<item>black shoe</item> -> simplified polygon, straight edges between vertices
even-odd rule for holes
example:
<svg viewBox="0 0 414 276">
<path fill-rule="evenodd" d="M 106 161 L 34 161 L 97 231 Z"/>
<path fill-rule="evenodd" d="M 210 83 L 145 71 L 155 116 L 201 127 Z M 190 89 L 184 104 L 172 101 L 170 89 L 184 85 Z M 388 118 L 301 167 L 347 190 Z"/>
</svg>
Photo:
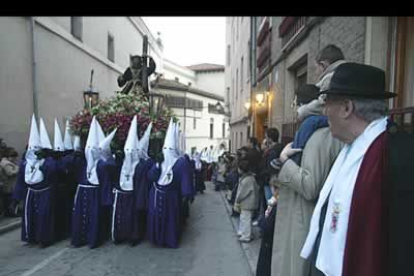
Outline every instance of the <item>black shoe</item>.
<svg viewBox="0 0 414 276">
<path fill-rule="evenodd" d="M 231 216 L 234 217 L 239 217 L 240 215 L 241 214 L 234 211 L 233 210 Z"/>
</svg>

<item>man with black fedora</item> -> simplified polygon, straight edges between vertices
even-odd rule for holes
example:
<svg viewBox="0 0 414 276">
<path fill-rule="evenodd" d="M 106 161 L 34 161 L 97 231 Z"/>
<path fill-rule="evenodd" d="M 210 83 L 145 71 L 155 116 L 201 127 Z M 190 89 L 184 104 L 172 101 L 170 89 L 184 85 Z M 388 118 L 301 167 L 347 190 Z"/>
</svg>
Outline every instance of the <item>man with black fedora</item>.
<svg viewBox="0 0 414 276">
<path fill-rule="evenodd" d="M 414 137 L 397 129 L 399 128 L 387 118 L 388 100 L 397 94 L 385 91 L 385 71 L 372 66 L 354 63 L 344 63 L 337 67 L 328 83 L 321 92 L 325 100 L 324 114 L 328 117 L 330 131 L 334 137 L 345 143 L 345 147 L 340 152 L 327 177 L 312 216 L 309 232 L 301 252 L 303 258 L 310 259 L 312 266 L 312 275 L 353 276 L 413 275 L 413 273 L 401 273 L 407 268 L 413 269 L 408 264 L 409 249 L 413 248 L 414 224 L 410 218 L 414 203 L 414 188 L 407 173 L 414 170 L 411 159 L 414 155 Z"/>
</svg>

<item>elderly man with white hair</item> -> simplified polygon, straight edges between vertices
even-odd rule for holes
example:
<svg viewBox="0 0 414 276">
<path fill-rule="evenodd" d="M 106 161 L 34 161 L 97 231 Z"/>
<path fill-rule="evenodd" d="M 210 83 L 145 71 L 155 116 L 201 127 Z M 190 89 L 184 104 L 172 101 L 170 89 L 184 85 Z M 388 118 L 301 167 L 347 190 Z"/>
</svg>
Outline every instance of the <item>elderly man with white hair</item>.
<svg viewBox="0 0 414 276">
<path fill-rule="evenodd" d="M 313 213 L 309 231 L 301 253 L 302 257 L 310 259 L 312 266 L 312 275 L 347 276 L 363 275 L 368 276 L 397 275 L 413 275 L 413 270 L 409 259 L 413 244 L 414 223 L 408 218 L 414 208 L 413 197 L 414 188 L 408 173 L 413 170 L 414 138 L 406 133 L 400 132 L 395 124 L 387 119 L 388 104 L 387 100 L 397 95 L 386 91 L 385 72 L 377 67 L 354 63 L 345 63 L 338 66 L 331 76 L 329 82 L 321 92 L 325 99 L 325 107 L 324 112 L 328 118 L 330 131 L 334 137 L 346 144 L 334 163 L 326 180 Z"/>
</svg>

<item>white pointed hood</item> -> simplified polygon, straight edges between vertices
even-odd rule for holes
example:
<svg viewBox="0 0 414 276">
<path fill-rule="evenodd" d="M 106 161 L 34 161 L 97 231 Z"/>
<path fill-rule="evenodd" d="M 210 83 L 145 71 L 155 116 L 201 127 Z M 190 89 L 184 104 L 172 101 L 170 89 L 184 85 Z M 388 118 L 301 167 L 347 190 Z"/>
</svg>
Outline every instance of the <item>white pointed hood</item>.
<svg viewBox="0 0 414 276">
<path fill-rule="evenodd" d="M 182 154 L 181 150 L 180 135 L 181 137 L 180 132 L 181 132 L 179 128 L 178 124 L 175 124 L 175 137 L 176 149 L 177 153 L 181 158 Z"/>
<path fill-rule="evenodd" d="M 195 167 L 197 170 L 201 170 L 202 169 L 201 156 L 201 151 L 200 153 L 196 153 L 195 156 L 194 161 L 195 159 Z"/>
<path fill-rule="evenodd" d="M 211 149 L 211 146 L 208 150 L 208 158 L 207 156 L 208 161 L 206 162 L 211 163 L 214 161 L 213 158 L 213 149 Z"/>
<path fill-rule="evenodd" d="M 176 130 L 175 125 L 172 118 L 171 118 L 166 134 L 163 149 L 164 160 L 161 166 L 161 172 L 160 176 L 158 180 L 158 184 L 163 186 L 167 185 L 171 183 L 173 179 L 173 173 L 172 168 L 179 157 L 177 153 L 176 134 Z"/>
<path fill-rule="evenodd" d="M 138 147 L 140 155 L 140 157 L 146 160 L 149 158 L 148 153 L 150 137 L 151 132 L 153 124 L 152 125 L 152 121 L 147 127 L 147 128 L 144 134 L 139 142 Z"/>
<path fill-rule="evenodd" d="M 205 162 L 209 161 L 208 160 L 207 156 L 208 152 L 208 150 L 209 149 L 205 148 L 201 151 L 201 157 L 200 159 Z"/>
<path fill-rule="evenodd" d="M 91 123 L 85 147 L 85 155 L 87 164 L 86 175 L 87 173 L 87 178 L 90 183 L 95 185 L 99 185 L 99 181 L 97 175 L 96 169 L 97 163 L 99 160 L 99 148 L 98 150 L 99 142 L 98 137 L 97 122 L 95 116 L 94 116 Z"/>
<path fill-rule="evenodd" d="M 72 142 L 72 135 L 70 133 L 70 127 L 69 120 L 67 120 L 66 123 L 64 138 L 64 149 L 67 150 L 73 150 L 74 148 Z"/>
<path fill-rule="evenodd" d="M 34 114 L 32 116 L 31 123 L 31 127 L 29 137 L 28 145 L 28 149 L 40 149 L 41 147 L 40 137 L 38 128 L 36 120 Z"/>
<path fill-rule="evenodd" d="M 135 115 L 130 126 L 126 142 L 125 143 L 124 150 L 125 156 L 121 170 L 120 179 L 120 186 L 123 190 L 128 191 L 133 191 L 133 180 L 136 166 L 139 162 L 138 150 L 137 137 L 137 119 Z"/>
<path fill-rule="evenodd" d="M 37 150 L 41 149 L 41 145 L 40 136 L 36 120 L 33 114 L 31 121 L 31 128 L 29 136 L 28 147 L 25 156 L 26 165 L 25 166 L 25 182 L 29 185 L 36 184 L 44 180 L 44 176 L 40 168 L 44 164 L 44 159 L 39 160 L 35 154 Z"/>
<path fill-rule="evenodd" d="M 54 126 L 54 150 L 57 151 L 64 151 L 64 145 L 61 132 L 59 126 L 59 125 L 56 118 L 55 117 Z"/>
<path fill-rule="evenodd" d="M 100 142 L 104 140 L 106 136 L 105 135 L 100 124 L 96 118 L 97 132 L 98 138 Z"/>
<path fill-rule="evenodd" d="M 99 159 L 106 160 L 111 157 L 112 153 L 111 154 L 111 149 L 110 145 L 112 141 L 115 136 L 117 129 L 116 127 L 110 134 L 103 139 L 105 140 L 100 141 L 99 146 Z"/>
<path fill-rule="evenodd" d="M 52 145 L 50 141 L 49 136 L 46 129 L 44 122 L 42 118 L 40 118 L 40 139 L 42 147 L 43 148 L 45 148 L 52 149 Z"/>
<path fill-rule="evenodd" d="M 136 114 L 131 122 L 131 123 L 126 141 L 124 147 L 124 152 L 128 150 L 135 150 L 138 148 L 138 144 L 139 140 L 137 138 L 137 119 Z"/>
<path fill-rule="evenodd" d="M 87 139 L 85 147 L 85 151 L 87 147 L 88 148 L 94 148 L 92 147 L 98 148 L 99 144 L 99 141 L 97 129 L 97 124 L 96 117 L 94 116 L 91 122 L 91 123 Z"/>
<path fill-rule="evenodd" d="M 73 145 L 73 149 L 76 151 L 82 151 L 81 142 L 80 136 L 76 135 L 74 137 Z"/>
</svg>

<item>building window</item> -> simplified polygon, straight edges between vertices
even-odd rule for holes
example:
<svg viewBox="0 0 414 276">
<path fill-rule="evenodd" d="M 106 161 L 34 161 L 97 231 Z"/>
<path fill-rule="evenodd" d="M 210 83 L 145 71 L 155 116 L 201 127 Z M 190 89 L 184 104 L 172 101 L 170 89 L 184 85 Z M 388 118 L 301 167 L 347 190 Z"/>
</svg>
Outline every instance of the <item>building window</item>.
<svg viewBox="0 0 414 276">
<path fill-rule="evenodd" d="M 236 18 L 236 41 L 238 41 L 239 33 L 239 21 L 237 16 Z"/>
<path fill-rule="evenodd" d="M 230 101 L 230 87 L 227 87 L 226 92 L 227 103 L 231 102 Z"/>
<path fill-rule="evenodd" d="M 82 41 L 83 31 L 83 22 L 82 17 L 71 17 L 71 33 L 73 36 L 81 41 Z"/>
<path fill-rule="evenodd" d="M 236 97 L 235 84 L 234 77 L 232 80 L 232 93 L 233 91 L 231 99 L 234 99 Z M 231 101 L 232 103 L 234 102 L 232 101 Z"/>
<path fill-rule="evenodd" d="M 168 95 L 169 96 L 165 98 L 165 103 L 168 107 L 173 108 L 183 108 L 185 107 L 189 109 L 200 111 L 203 109 L 203 102 L 199 100 L 196 100 L 178 96 L 174 96 Z"/>
<path fill-rule="evenodd" d="M 231 60 L 231 46 L 229 45 L 227 45 L 227 66 L 230 66 Z"/>
<path fill-rule="evenodd" d="M 238 146 L 238 134 L 236 131 L 235 136 L 235 149 L 236 151 L 239 147 Z"/>
<path fill-rule="evenodd" d="M 210 139 L 213 139 L 214 137 L 214 118 L 210 118 Z"/>
<path fill-rule="evenodd" d="M 296 68 L 295 73 L 295 91 L 302 85 L 306 84 L 307 82 L 307 63 L 305 63 Z"/>
<path fill-rule="evenodd" d="M 226 137 L 225 133 L 225 129 L 226 125 L 224 122 L 222 125 L 222 138 L 225 138 Z"/>
<path fill-rule="evenodd" d="M 251 136 L 250 135 L 250 126 L 247 126 L 247 138 L 248 140 Z"/>
<path fill-rule="evenodd" d="M 113 62 L 115 61 L 115 54 L 114 43 L 114 39 L 113 35 L 109 34 L 108 35 L 108 59 Z"/>
<path fill-rule="evenodd" d="M 256 81 L 256 57 L 257 37 L 257 22 L 256 17 L 252 17 L 251 31 L 251 35 L 250 51 L 250 67 L 251 83 L 255 83 Z"/>
<path fill-rule="evenodd" d="M 195 131 L 196 127 L 196 120 L 197 120 L 195 116 L 193 119 L 193 128 Z"/>
<path fill-rule="evenodd" d="M 247 81 L 249 81 L 251 76 L 250 77 L 251 71 L 251 53 L 252 55 L 251 43 L 249 39 L 248 44 L 248 57 L 246 63 L 247 61 L 247 65 L 246 67 L 248 70 L 247 77 Z"/>
<path fill-rule="evenodd" d="M 236 99 L 238 99 L 238 90 L 239 76 L 239 72 L 237 68 L 236 75 L 236 86 L 235 90 L 236 89 L 235 93 L 236 95 Z"/>
<path fill-rule="evenodd" d="M 240 132 L 240 146 L 241 148 L 244 144 L 243 136 L 243 132 Z"/>
<path fill-rule="evenodd" d="M 240 86 L 241 94 L 243 94 L 243 88 L 244 84 L 243 80 L 244 78 L 244 59 L 245 58 L 241 57 L 241 61 L 240 74 Z"/>
<path fill-rule="evenodd" d="M 282 48 L 286 46 L 298 33 L 302 31 L 308 22 L 309 17 L 304 16 L 306 17 L 285 17 L 282 22 L 279 26 L 279 35 L 282 39 Z"/>
</svg>

